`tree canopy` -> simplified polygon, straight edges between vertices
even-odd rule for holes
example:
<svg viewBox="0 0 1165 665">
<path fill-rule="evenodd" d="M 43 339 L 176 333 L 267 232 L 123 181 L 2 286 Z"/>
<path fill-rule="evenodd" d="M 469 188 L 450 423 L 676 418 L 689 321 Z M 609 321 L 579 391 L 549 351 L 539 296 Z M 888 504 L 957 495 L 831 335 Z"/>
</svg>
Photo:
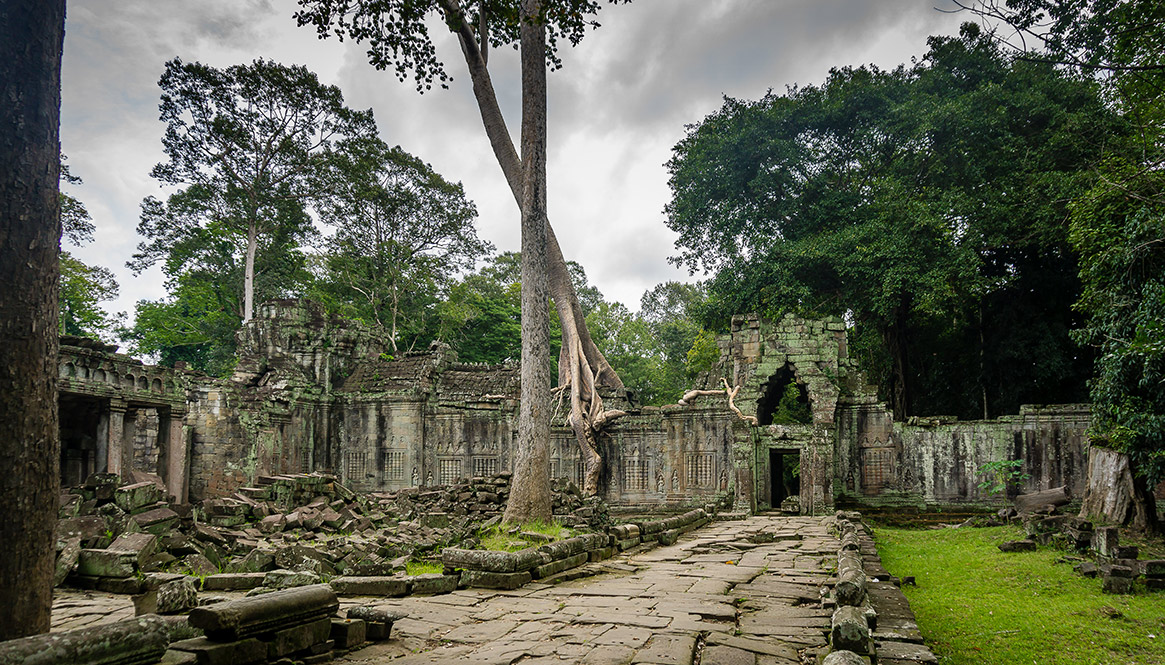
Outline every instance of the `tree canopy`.
<svg viewBox="0 0 1165 665">
<path fill-rule="evenodd" d="M 752 102 L 728 99 L 720 110 L 689 129 L 668 165 L 674 197 L 667 207 L 668 226 L 679 233 L 677 263 L 714 270 L 703 323 L 722 326 L 732 314 L 752 310 L 775 317 L 786 311 L 844 316 L 854 324 L 855 349 L 876 381 L 885 387 L 897 417 L 926 412 L 986 417 L 1013 410 L 1023 401 L 1071 401 L 1082 396 L 1089 364 L 1067 335 L 1075 320 L 1070 305 L 1080 288 L 1067 233 L 1067 202 L 1087 187 L 1089 169 L 1107 145 L 1127 133 L 1121 120 L 1104 105 L 1095 85 L 1070 78 L 1050 65 L 1011 58 L 974 24 L 965 25 L 959 37 L 931 37 L 927 54 L 912 66 L 887 71 L 872 67 L 834 69 L 823 85 L 796 88 Z"/>
</svg>

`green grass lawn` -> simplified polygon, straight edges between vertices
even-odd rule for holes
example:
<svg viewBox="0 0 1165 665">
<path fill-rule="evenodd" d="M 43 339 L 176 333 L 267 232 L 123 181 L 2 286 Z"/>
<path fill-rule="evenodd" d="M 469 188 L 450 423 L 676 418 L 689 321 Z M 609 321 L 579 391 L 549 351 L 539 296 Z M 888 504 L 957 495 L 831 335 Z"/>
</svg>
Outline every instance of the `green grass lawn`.
<svg viewBox="0 0 1165 665">
<path fill-rule="evenodd" d="M 884 565 L 894 576 L 915 576 L 918 587 L 903 587 L 923 634 L 943 665 L 1084 665 L 1165 664 L 1165 592 L 1148 593 L 1141 585 L 1133 595 L 1104 595 L 1100 580 L 1076 576 L 1070 563 L 1055 563 L 1065 552 L 1046 547 L 1027 553 L 1002 553 L 995 545 L 1022 537 L 1020 530 L 1010 527 L 916 530 L 876 527 L 875 536 Z"/>
</svg>

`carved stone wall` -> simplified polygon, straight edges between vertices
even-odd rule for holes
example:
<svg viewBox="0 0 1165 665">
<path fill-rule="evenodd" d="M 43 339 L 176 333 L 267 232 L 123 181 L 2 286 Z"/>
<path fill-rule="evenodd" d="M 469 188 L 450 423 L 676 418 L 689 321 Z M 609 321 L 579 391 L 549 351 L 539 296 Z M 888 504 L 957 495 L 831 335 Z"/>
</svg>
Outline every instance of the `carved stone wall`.
<svg viewBox="0 0 1165 665">
<path fill-rule="evenodd" d="M 72 338 L 63 341 L 61 358 L 62 472 L 67 482 L 77 482 L 93 471 L 138 469 L 159 473 L 177 497 L 203 498 L 228 494 L 264 475 L 328 470 L 356 491 L 372 491 L 441 484 L 511 470 L 517 426 L 518 369 L 513 365 L 490 366 L 460 363 L 448 347 L 437 345 L 423 352 L 391 355 L 384 331 L 327 315 L 317 304 L 288 300 L 265 303 L 239 334 L 240 358 L 232 379 L 218 379 L 183 370 L 147 366 L 98 343 Z M 630 413 L 610 425 L 598 443 L 605 462 L 600 484 L 610 505 L 630 510 L 697 505 L 717 500 L 743 510 L 776 509 L 796 478 L 793 506 L 803 513 L 825 513 L 839 501 L 881 505 L 940 505 L 999 501 L 978 489 L 980 466 L 992 460 L 1023 459 L 1027 491 L 1063 484 L 1082 492 L 1087 458 L 1088 409 L 1080 406 L 1024 407 L 1019 415 L 988 421 L 959 422 L 935 417 L 896 423 L 848 354 L 845 324 L 836 319 L 806 321 L 791 316 L 775 322 L 740 315 L 720 340 L 721 358 L 694 386 L 707 390 L 739 385 L 734 404 L 756 425 L 734 415 L 724 394 L 700 397 L 693 404 L 638 408 L 621 395 L 603 396 L 607 403 Z M 551 433 L 551 473 L 580 483 L 582 472 L 577 443 L 560 418 Z M 809 422 L 772 423 L 776 402 L 791 380 L 808 399 Z"/>
</svg>

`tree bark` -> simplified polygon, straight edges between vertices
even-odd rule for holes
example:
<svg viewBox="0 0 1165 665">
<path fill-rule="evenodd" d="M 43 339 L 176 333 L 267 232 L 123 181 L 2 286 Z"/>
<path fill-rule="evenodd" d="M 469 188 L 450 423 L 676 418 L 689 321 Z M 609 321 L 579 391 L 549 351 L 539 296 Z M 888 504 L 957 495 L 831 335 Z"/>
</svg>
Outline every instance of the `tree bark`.
<svg viewBox="0 0 1165 665">
<path fill-rule="evenodd" d="M 548 219 L 544 216 L 550 296 L 554 300 L 562 325 L 562 340 L 559 364 L 559 384 L 571 389 L 571 409 L 568 420 L 579 444 L 585 467 L 584 494 L 596 495 L 602 460 L 597 449 L 597 436 L 605 424 L 622 415 L 622 411 L 604 409 L 598 388 L 602 387 L 621 392 L 625 390 L 623 383 L 591 338 L 561 250 Z M 524 205 L 524 178 L 521 164 L 497 101 L 482 50 L 455 0 L 439 0 L 452 28 L 457 33 L 471 78 L 473 89 L 488 139 L 513 195 L 520 208 Z"/>
<path fill-rule="evenodd" d="M 515 458 L 514 476 L 504 518 L 508 522 L 524 523 L 535 521 L 549 522 L 552 518 L 549 453 L 550 423 L 549 321 L 547 271 L 546 178 L 546 91 L 545 28 L 540 19 L 541 0 L 523 0 L 520 32 L 522 77 L 522 149 L 523 193 L 521 205 L 522 232 L 521 335 L 521 379 L 517 450 Z"/>
<path fill-rule="evenodd" d="M 0 23 L 0 177 L 0 319 L 0 457 L 7 467 L 0 477 L 0 503 L 6 511 L 0 525 L 4 554 L 0 559 L 0 641 L 49 631 L 55 554 L 54 535 L 59 497 L 59 431 L 57 401 L 58 297 L 60 221 L 59 190 L 60 148 L 59 143 L 60 71 L 65 9 L 65 0 L 7 0 Z"/>
<path fill-rule="evenodd" d="M 247 323 L 253 317 L 254 307 L 254 266 L 257 249 L 257 225 L 253 218 L 248 227 L 248 234 L 245 261 L 244 288 L 244 308 L 243 323 Z"/>
<path fill-rule="evenodd" d="M 883 337 L 891 356 L 893 381 L 891 407 L 895 420 L 904 421 L 910 414 L 910 401 L 909 374 L 906 333 L 907 327 L 906 321 L 909 308 L 904 304 L 894 308 L 892 323 L 885 329 Z"/>
<path fill-rule="evenodd" d="M 1152 533 L 1160 531 L 1155 499 L 1144 478 L 1134 475 L 1131 461 L 1127 455 L 1094 444 L 1090 447 L 1088 464 L 1087 483 L 1079 516 L 1101 523 L 1126 525 L 1136 530 Z"/>
</svg>

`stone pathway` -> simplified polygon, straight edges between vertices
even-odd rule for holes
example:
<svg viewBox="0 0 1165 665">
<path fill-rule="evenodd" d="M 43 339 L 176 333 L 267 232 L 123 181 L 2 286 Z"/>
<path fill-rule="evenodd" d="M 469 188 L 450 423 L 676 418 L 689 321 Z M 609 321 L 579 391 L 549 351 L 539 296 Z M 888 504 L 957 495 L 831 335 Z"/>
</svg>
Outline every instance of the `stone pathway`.
<svg viewBox="0 0 1165 665">
<path fill-rule="evenodd" d="M 395 623 L 392 640 L 355 651 L 337 660 L 346 663 L 413 665 L 425 663 L 526 664 L 560 663 L 686 665 L 697 662 L 707 665 L 800 665 L 802 650 L 824 645 L 832 611 L 821 607 L 820 588 L 835 563 L 838 541 L 828 535 L 819 518 L 753 516 L 743 520 L 713 523 L 681 538 L 675 545 L 622 555 L 587 567 L 595 575 L 553 585 L 534 583 L 514 591 L 467 589 L 444 595 L 395 599 L 344 598 L 342 605 L 369 604 L 408 612 L 409 617 Z"/>
</svg>

